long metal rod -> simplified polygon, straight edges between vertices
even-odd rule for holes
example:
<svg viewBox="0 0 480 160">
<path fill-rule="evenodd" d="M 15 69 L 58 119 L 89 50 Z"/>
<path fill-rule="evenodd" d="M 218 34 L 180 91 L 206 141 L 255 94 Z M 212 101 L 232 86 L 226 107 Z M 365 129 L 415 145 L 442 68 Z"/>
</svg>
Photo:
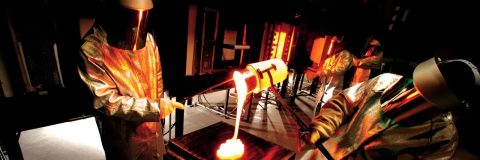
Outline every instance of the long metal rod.
<svg viewBox="0 0 480 160">
<path fill-rule="evenodd" d="M 8 25 L 14 48 L 19 66 L 23 82 L 24 87 L 26 92 L 30 92 L 33 87 L 29 76 L 28 68 L 26 64 L 25 59 L 23 52 L 23 48 L 20 41 L 17 41 L 17 35 L 14 27 L 12 23 L 13 23 L 11 18 L 9 17 L 13 17 L 10 15 L 6 15 Z"/>
<path fill-rule="evenodd" d="M 273 77 L 270 71 L 272 69 L 276 69 L 275 65 L 272 64 L 272 66 L 262 71 L 257 70 L 261 76 L 264 72 L 266 72 L 268 76 L 270 81 L 270 85 L 269 90 L 273 91 L 272 92 L 277 98 L 283 106 L 283 108 L 286 108 L 287 114 L 289 114 L 290 117 L 293 117 L 294 121 L 295 121 L 299 130 L 308 130 L 308 126 L 295 114 L 291 108 L 280 95 L 277 91 L 273 82 Z M 323 145 L 323 144 L 318 141 L 316 143 L 315 141 L 315 146 L 319 149 L 328 160 L 334 160 L 333 158 Z M 300 147 L 299 142 L 298 144 L 298 150 Z"/>
<path fill-rule="evenodd" d="M 195 96 L 209 91 L 220 86 L 230 82 L 233 81 L 233 78 L 229 79 L 228 79 L 224 81 L 214 85 L 206 89 L 199 92 L 184 99 L 179 102 L 182 103 L 183 103 L 188 100 L 194 97 Z"/>
<path fill-rule="evenodd" d="M 54 43 L 53 45 L 54 55 L 56 63 L 58 74 L 60 81 L 61 86 L 64 88 L 65 88 L 62 72 L 60 64 L 60 60 L 58 54 L 58 50 L 57 43 Z"/>
<path fill-rule="evenodd" d="M 289 114 L 289 116 L 294 118 L 299 127 L 299 129 L 308 129 L 308 127 L 299 117 L 295 115 L 293 111 L 290 107 L 280 95 L 276 89 L 274 87 L 270 86 L 269 89 L 277 98 L 280 102 L 283 107 L 281 108 L 286 108 L 287 114 Z"/>
<path fill-rule="evenodd" d="M 280 95 L 277 91 L 273 86 L 270 86 L 269 89 L 277 98 L 283 106 L 282 108 L 286 110 L 290 117 L 293 117 L 296 122 L 296 123 L 301 130 L 307 130 L 308 128 L 308 126 L 297 116 L 296 115 L 291 108 Z M 322 153 L 328 160 L 334 160 L 333 158 L 320 141 L 316 141 L 315 145 Z"/>
<path fill-rule="evenodd" d="M 224 106 L 224 113 L 225 119 L 228 119 L 228 111 L 227 113 L 229 103 L 230 91 L 230 89 L 227 89 L 226 92 Z"/>
</svg>

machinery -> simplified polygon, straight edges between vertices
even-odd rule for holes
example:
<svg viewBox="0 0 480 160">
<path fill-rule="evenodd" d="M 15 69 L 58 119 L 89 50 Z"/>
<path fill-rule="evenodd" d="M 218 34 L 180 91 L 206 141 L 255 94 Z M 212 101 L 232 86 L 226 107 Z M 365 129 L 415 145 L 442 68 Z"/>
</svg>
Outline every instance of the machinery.
<svg viewBox="0 0 480 160">
<path fill-rule="evenodd" d="M 222 146 L 224 147 L 228 145 L 233 153 L 232 153 L 231 157 L 225 156 L 224 157 L 225 153 L 222 154 L 221 158 L 237 158 L 243 154 L 244 147 L 241 141 L 237 140 L 238 131 L 241 112 L 246 96 L 251 93 L 258 93 L 265 89 L 269 89 L 277 98 L 284 107 L 289 116 L 293 118 L 297 124 L 299 131 L 304 130 L 308 128 L 306 124 L 298 117 L 294 114 L 292 110 L 285 101 L 280 95 L 275 88 L 274 84 L 278 83 L 284 80 L 288 77 L 288 70 L 286 64 L 280 59 L 273 59 L 264 61 L 250 64 L 248 64 L 245 70 L 235 71 L 233 75 L 235 83 L 235 87 L 238 93 L 237 110 L 237 114 L 234 137 L 221 146 L 220 151 L 222 150 Z M 328 152 L 320 142 L 315 144 L 325 156 L 329 159 L 333 159 Z M 301 147 L 299 142 L 296 147 Z M 242 151 L 236 151 L 235 149 L 240 150 Z M 298 142 L 300 141 L 298 136 Z M 219 155 L 217 150 L 217 156 Z"/>
</svg>

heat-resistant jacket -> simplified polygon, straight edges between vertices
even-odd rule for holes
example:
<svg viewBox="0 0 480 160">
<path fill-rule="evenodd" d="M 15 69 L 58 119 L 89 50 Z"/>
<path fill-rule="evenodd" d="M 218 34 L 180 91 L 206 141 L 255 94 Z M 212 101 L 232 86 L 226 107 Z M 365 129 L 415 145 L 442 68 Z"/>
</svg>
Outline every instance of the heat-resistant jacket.
<svg viewBox="0 0 480 160">
<path fill-rule="evenodd" d="M 381 105 L 381 94 L 387 89 L 399 81 L 402 76 L 388 73 L 384 73 L 368 81 L 347 89 L 341 93 L 331 98 L 321 109 L 318 115 L 314 117 L 310 126 L 312 137 L 329 139 L 322 143 L 335 159 L 452 159 L 458 142 L 458 135 L 450 112 L 443 113 L 430 119 L 407 125 L 395 123 L 390 117 L 386 117 Z M 305 150 L 296 157 L 302 159 L 325 159 L 321 153 L 320 155 L 318 150 Z"/>
<path fill-rule="evenodd" d="M 81 45 L 80 54 L 82 59 L 78 68 L 81 79 L 85 82 L 94 95 L 94 107 L 103 114 L 97 118 L 99 124 L 101 135 L 103 145 L 107 159 L 161 159 L 165 150 L 163 138 L 163 128 L 159 118 L 161 99 L 163 92 L 162 70 L 159 55 L 158 48 L 151 34 L 148 35 L 145 47 L 136 51 L 124 50 L 109 46 L 106 39 L 106 32 L 98 25 L 94 25 L 90 34 L 85 36 L 83 44 Z"/>
</svg>

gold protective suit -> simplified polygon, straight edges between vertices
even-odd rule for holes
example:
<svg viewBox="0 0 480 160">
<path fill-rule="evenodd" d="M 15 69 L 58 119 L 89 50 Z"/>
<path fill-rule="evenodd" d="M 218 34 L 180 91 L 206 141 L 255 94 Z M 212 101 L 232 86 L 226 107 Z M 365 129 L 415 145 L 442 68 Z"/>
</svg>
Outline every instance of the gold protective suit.
<svg viewBox="0 0 480 160">
<path fill-rule="evenodd" d="M 347 70 L 351 68 L 353 59 L 352 54 L 347 50 L 343 50 L 340 52 L 332 55 L 326 58 L 319 73 L 322 85 L 317 93 L 316 102 L 319 103 L 322 98 L 325 102 L 327 99 L 324 94 L 335 95 L 339 93 L 343 90 L 344 74 Z M 333 89 L 333 93 L 326 93 L 327 91 Z"/>
<path fill-rule="evenodd" d="M 383 91 L 397 82 L 402 77 L 399 75 L 384 73 L 370 80 L 355 86 L 348 88 L 341 93 L 331 98 L 323 107 L 310 125 L 311 130 L 310 143 L 321 139 L 327 139 L 323 144 L 332 156 L 336 159 L 451 159 L 455 151 L 458 140 L 456 129 L 450 112 L 444 113 L 426 121 L 406 126 L 394 123 L 392 119 L 385 117 L 380 102 L 380 97 Z M 312 146 L 305 146 L 296 158 L 299 159 L 325 159 L 318 149 L 312 149 Z"/>
<path fill-rule="evenodd" d="M 103 113 L 102 116 L 97 116 L 101 133 L 102 141 L 107 159 L 162 159 L 165 149 L 163 138 L 163 128 L 160 122 L 160 106 L 162 103 L 163 89 L 162 70 L 160 62 L 158 49 L 154 40 L 151 34 L 148 35 L 145 47 L 141 49 L 133 51 L 120 49 L 109 46 L 106 39 L 106 32 L 98 25 L 94 25 L 92 34 L 85 36 L 80 52 L 82 60 L 78 70 L 81 78 L 87 85 L 94 94 L 94 107 Z"/>
<path fill-rule="evenodd" d="M 352 81 L 350 86 L 353 86 L 359 83 L 366 81 L 370 78 L 371 69 L 376 68 L 374 69 L 378 69 L 382 60 L 383 55 L 383 51 L 379 51 L 376 46 L 370 46 L 366 53 L 365 53 L 364 57 L 358 58 L 353 58 L 353 63 L 356 68 Z"/>
</svg>

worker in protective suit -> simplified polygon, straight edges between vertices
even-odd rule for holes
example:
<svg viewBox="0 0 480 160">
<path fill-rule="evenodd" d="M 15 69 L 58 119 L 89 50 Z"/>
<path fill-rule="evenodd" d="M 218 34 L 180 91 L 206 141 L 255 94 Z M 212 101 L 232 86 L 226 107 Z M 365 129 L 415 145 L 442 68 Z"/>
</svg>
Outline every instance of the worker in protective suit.
<svg viewBox="0 0 480 160">
<path fill-rule="evenodd" d="M 478 69 L 472 64 L 465 60 L 451 60 L 443 61 L 433 58 L 420 64 L 415 68 L 412 79 L 389 73 L 382 74 L 368 81 L 347 89 L 330 99 L 323 107 L 318 115 L 313 118 L 309 131 L 304 132 L 301 136 L 306 144 L 312 144 L 318 141 L 322 142 L 325 147 L 334 159 L 452 159 L 457 146 L 458 136 L 451 113 L 451 109 L 459 109 L 478 94 L 478 90 L 480 86 L 480 75 Z M 308 145 L 306 145 L 296 159 L 322 159 L 323 155 L 317 150 Z"/>
<path fill-rule="evenodd" d="M 373 76 L 371 73 L 373 68 L 375 70 L 380 70 L 382 60 L 383 56 L 383 50 L 379 41 L 378 40 L 373 38 L 369 41 L 369 46 L 363 56 L 358 58 L 354 57 L 353 60 L 353 66 L 357 68 L 356 69 L 351 83 L 350 86 L 353 86 L 362 82 L 366 81 L 372 77 L 373 77 L 379 74 L 373 72 Z"/>
<path fill-rule="evenodd" d="M 81 60 L 78 70 L 81 78 L 93 93 L 94 97 L 94 107 L 101 112 L 97 118 L 103 145 L 107 159 L 163 159 L 165 148 L 163 137 L 163 127 L 160 120 L 166 117 L 176 108 L 184 109 L 182 104 L 163 98 L 163 90 L 162 71 L 158 48 L 151 34 L 146 31 L 148 12 L 153 6 L 152 0 L 113 0 L 108 2 L 106 12 L 96 20 L 95 24 L 84 38 L 80 50 Z"/>
<path fill-rule="evenodd" d="M 353 57 L 351 53 L 347 50 L 345 48 L 342 40 L 334 36 L 332 40 L 334 44 L 333 48 L 330 55 L 326 58 L 321 68 L 315 69 L 308 69 L 305 71 L 306 79 L 310 81 L 319 76 L 320 80 L 321 86 L 317 92 L 316 103 L 317 104 L 314 110 L 314 114 L 323 104 L 325 102 L 334 95 L 340 93 L 343 89 L 344 75 L 346 71 L 352 67 L 353 63 Z"/>
</svg>

